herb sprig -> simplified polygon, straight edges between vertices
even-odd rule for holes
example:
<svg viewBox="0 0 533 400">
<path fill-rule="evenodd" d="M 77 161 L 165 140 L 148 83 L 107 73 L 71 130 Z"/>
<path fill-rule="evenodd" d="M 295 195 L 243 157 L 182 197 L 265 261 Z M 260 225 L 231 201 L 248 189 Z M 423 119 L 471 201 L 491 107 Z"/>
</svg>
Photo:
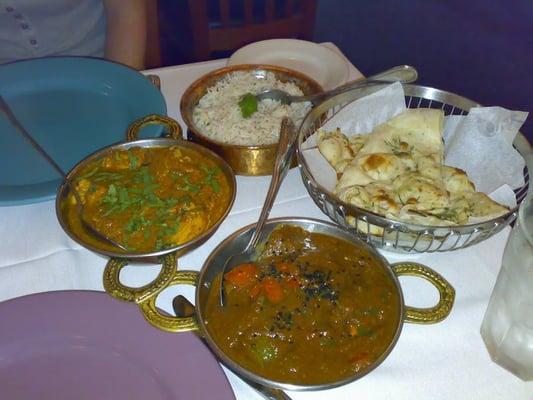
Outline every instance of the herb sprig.
<svg viewBox="0 0 533 400">
<path fill-rule="evenodd" d="M 248 118 L 250 117 L 257 111 L 258 107 L 258 102 L 256 96 L 250 93 L 246 93 L 248 94 L 243 95 L 238 103 L 240 108 L 241 114 L 243 118 Z"/>
</svg>

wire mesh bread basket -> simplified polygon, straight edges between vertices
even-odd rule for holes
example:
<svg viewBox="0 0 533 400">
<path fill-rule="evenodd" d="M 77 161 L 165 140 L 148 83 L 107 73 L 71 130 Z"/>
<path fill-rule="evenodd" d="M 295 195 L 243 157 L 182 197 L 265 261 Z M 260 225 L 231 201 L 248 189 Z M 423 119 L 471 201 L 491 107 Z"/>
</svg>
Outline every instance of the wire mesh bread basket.
<svg viewBox="0 0 533 400">
<path fill-rule="evenodd" d="M 314 178 L 303 154 L 302 144 L 340 110 L 349 103 L 383 88 L 387 85 L 374 85 L 345 92 L 327 100 L 313 109 L 303 121 L 299 131 L 297 146 L 297 156 L 303 182 L 314 202 L 330 219 L 372 245 L 378 248 L 399 253 L 445 252 L 469 247 L 489 238 L 499 232 L 516 218 L 519 205 L 533 186 L 529 172 L 533 167 L 533 150 L 525 137 L 519 132 L 513 144 L 515 148 L 526 160 L 526 166 L 523 171 L 525 184 L 514 191 L 518 205 L 502 216 L 480 223 L 458 226 L 428 226 L 396 221 L 344 202 L 320 185 Z M 433 108 L 442 109 L 445 115 L 466 115 L 470 109 L 481 105 L 464 97 L 448 92 L 428 87 L 411 84 L 403 84 L 407 108 Z"/>
</svg>

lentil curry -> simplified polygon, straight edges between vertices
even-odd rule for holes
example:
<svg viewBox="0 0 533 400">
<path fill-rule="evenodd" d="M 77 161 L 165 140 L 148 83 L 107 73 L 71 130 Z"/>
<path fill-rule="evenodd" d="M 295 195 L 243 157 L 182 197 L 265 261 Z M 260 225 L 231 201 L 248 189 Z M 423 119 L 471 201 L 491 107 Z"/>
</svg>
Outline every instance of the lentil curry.
<svg viewBox="0 0 533 400">
<path fill-rule="evenodd" d="M 75 178 L 76 189 L 84 207 L 84 216 L 101 232 L 127 247 L 131 251 L 142 253 L 156 251 L 177 246 L 193 239 L 212 227 L 223 215 L 231 199 L 229 182 L 216 163 L 195 150 L 177 146 L 168 147 L 133 147 L 126 150 L 114 149 L 101 158 L 88 163 Z M 87 240 L 91 240 L 85 233 L 78 216 L 75 197 L 71 194 L 65 203 L 67 220 L 73 232 Z"/>
<path fill-rule="evenodd" d="M 282 225 L 273 231 L 260 251 L 257 261 L 239 265 L 227 272 L 223 279 L 228 300 L 225 307 L 219 306 L 218 289 L 210 290 L 206 311 L 206 326 L 215 343 L 233 360 L 245 368 L 264 378 L 290 384 L 315 385 L 337 382 L 354 375 L 373 364 L 390 346 L 399 324 L 400 301 L 397 289 L 387 270 L 375 256 L 365 249 L 333 236 L 308 232 L 298 226 Z M 211 287 L 216 289 L 221 278 L 217 276 Z"/>
</svg>

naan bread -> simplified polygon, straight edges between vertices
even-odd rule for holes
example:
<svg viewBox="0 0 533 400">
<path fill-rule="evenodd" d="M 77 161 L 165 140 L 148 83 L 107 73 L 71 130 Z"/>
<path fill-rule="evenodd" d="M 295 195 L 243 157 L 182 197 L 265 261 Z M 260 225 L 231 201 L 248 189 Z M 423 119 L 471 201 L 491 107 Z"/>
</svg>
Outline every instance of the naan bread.
<svg viewBox="0 0 533 400">
<path fill-rule="evenodd" d="M 401 159 L 393 154 L 383 153 L 377 153 L 373 154 L 364 154 L 355 158 L 344 168 L 343 173 L 338 182 L 336 190 L 340 191 L 344 188 L 354 185 L 365 185 L 374 182 L 388 182 L 394 179 L 400 175 L 405 171 L 405 167 Z"/>
<path fill-rule="evenodd" d="M 342 173 L 345 167 L 349 164 L 364 145 L 367 135 L 358 135 L 348 138 L 338 129 L 332 132 L 319 131 L 317 135 L 317 145 L 320 152 L 324 157 L 335 169 L 337 173 Z"/>
<path fill-rule="evenodd" d="M 339 171 L 336 167 L 340 164 L 345 165 L 354 158 L 354 155 L 350 148 L 348 138 L 341 133 L 339 129 L 335 131 L 331 132 L 319 131 L 317 137 L 317 144 L 320 152 L 329 163 L 334 167 L 337 172 L 342 172 L 343 168 Z"/>
<path fill-rule="evenodd" d="M 444 115 L 442 110 L 421 108 L 407 110 L 381 125 L 368 135 L 348 137 L 338 130 L 334 132 L 319 132 L 318 137 L 319 150 L 338 173 L 338 180 L 334 192 L 342 201 L 391 219 L 428 226 L 445 226 L 462 225 L 494 218 L 508 212 L 507 208 L 495 202 L 484 194 L 475 191 L 475 187 L 463 170 L 443 165 L 444 147 L 442 137 Z M 376 234 L 380 227 L 373 227 L 371 232 Z"/>
<path fill-rule="evenodd" d="M 439 216 L 434 215 L 416 210 L 415 206 L 411 205 L 403 206 L 396 219 L 405 222 L 413 224 L 431 226 L 449 226 L 456 225 L 456 223 L 449 220 L 443 219 Z"/>
<path fill-rule="evenodd" d="M 463 170 L 457 168 L 446 166 L 442 166 L 442 177 L 445 184 L 445 188 L 450 192 L 471 192 L 475 191 L 475 186 L 468 178 L 466 174 Z"/>
<path fill-rule="evenodd" d="M 469 192 L 455 193 L 452 195 L 456 198 L 454 202 L 458 202 L 462 200 L 467 202 L 470 218 L 476 220 L 476 221 L 492 219 L 509 212 L 508 208 L 490 199 L 486 194 L 480 192 L 470 191 Z M 470 223 L 475 223 L 471 220 Z"/>
<path fill-rule="evenodd" d="M 338 194 L 339 198 L 344 201 L 355 205 L 358 207 L 371 211 L 377 214 L 386 215 L 394 215 L 398 213 L 401 207 L 392 185 L 383 184 L 376 182 L 363 186 L 354 185 L 342 191 Z"/>
<path fill-rule="evenodd" d="M 354 154 L 354 158 L 357 155 L 366 142 L 369 136 L 367 135 L 355 135 L 348 138 L 349 141 L 349 145 L 351 149 Z"/>
<path fill-rule="evenodd" d="M 401 203 L 415 206 L 416 210 L 423 211 L 441 210 L 450 206 L 449 193 L 444 189 L 442 185 L 439 185 L 440 181 L 436 181 L 425 177 L 419 174 L 413 172 L 402 176 L 395 181 L 396 192 Z"/>
<path fill-rule="evenodd" d="M 433 181 L 440 186 L 443 181 L 443 166 L 440 159 L 439 154 L 433 153 L 428 155 L 415 157 L 414 158 L 416 162 L 416 167 L 413 171 L 424 177 Z"/>
<path fill-rule="evenodd" d="M 409 109 L 400 114 L 383 124 L 376 127 L 369 137 L 360 151 L 363 154 L 379 153 L 390 152 L 395 154 L 404 152 L 408 152 L 412 149 L 416 149 L 419 153 L 426 155 L 435 153 L 440 155 L 439 161 L 442 161 L 444 149 L 442 138 L 444 116 L 442 110 L 436 109 L 421 108 L 417 109 Z"/>
</svg>

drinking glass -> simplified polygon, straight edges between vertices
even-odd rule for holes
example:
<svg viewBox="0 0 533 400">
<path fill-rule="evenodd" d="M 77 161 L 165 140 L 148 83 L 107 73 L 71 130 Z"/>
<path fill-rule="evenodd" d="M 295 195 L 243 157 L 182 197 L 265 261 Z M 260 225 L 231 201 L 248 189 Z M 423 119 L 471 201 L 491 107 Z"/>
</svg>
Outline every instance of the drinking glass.
<svg viewBox="0 0 533 400">
<path fill-rule="evenodd" d="M 533 380 L 533 193 L 529 193 L 521 205 L 516 223 L 511 233 L 504 252 L 502 264 L 481 328 L 481 334 L 492 360 L 508 370 L 523 380 Z"/>
</svg>

